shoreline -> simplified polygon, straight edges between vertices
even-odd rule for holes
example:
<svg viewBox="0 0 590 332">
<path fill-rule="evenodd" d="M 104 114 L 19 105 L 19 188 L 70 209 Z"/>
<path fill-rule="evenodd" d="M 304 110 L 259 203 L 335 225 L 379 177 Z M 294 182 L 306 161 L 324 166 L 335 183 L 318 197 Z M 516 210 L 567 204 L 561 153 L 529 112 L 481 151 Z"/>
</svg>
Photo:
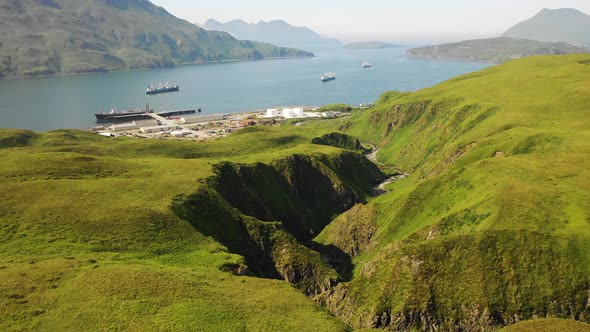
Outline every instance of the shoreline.
<svg viewBox="0 0 590 332">
<path fill-rule="evenodd" d="M 476 63 L 483 63 L 487 64 L 496 65 L 500 64 L 500 62 L 495 62 L 487 60 L 475 60 L 463 58 L 449 57 L 443 57 L 439 56 L 435 57 L 429 56 L 414 56 L 406 54 L 401 57 L 403 57 L 408 59 L 417 60 L 437 60 L 458 61 Z"/>
<path fill-rule="evenodd" d="M 92 72 L 82 73 L 73 73 L 63 74 L 45 75 L 27 76 L 5 77 L 0 77 L 0 81 L 22 80 L 42 78 L 65 77 L 88 76 L 106 74 L 128 72 L 134 72 L 151 71 L 172 69 L 183 66 L 197 65 L 218 64 L 230 63 L 247 62 L 278 60 L 310 59 L 316 57 L 316 55 L 312 56 L 300 56 L 278 57 L 266 57 L 262 59 L 233 59 L 213 61 L 189 62 L 175 63 L 174 66 L 167 67 L 147 68 L 130 69 L 120 70 L 112 70 Z"/>
<path fill-rule="evenodd" d="M 144 139 L 156 139 L 190 141 L 208 141 L 228 136 L 241 129 L 253 126 L 279 126 L 292 125 L 299 126 L 299 123 L 288 122 L 291 118 L 280 116 L 266 117 L 265 109 L 257 109 L 232 113 L 218 114 L 212 114 L 208 117 L 204 113 L 202 119 L 195 115 L 187 121 L 177 118 L 159 118 L 155 115 L 153 121 L 125 122 L 102 123 L 98 126 L 82 130 L 109 137 L 119 137 L 123 136 Z M 304 119 L 304 124 L 315 119 L 325 119 L 320 113 L 306 113 L 306 115 L 292 119 Z M 300 108 L 308 112 L 316 112 L 317 106 L 283 106 L 275 108 Z M 347 115 L 341 114 L 335 117 L 346 117 Z"/>
</svg>

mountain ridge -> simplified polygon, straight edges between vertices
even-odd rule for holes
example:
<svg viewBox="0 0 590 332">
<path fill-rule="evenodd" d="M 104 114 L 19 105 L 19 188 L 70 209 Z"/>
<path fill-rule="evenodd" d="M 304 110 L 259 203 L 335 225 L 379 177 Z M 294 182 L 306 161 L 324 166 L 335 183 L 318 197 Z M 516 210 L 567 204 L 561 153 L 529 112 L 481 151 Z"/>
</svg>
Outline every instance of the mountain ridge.
<svg viewBox="0 0 590 332">
<path fill-rule="evenodd" d="M 549 9 L 545 8 L 531 18 L 517 24 L 506 31 L 502 36 L 516 38 L 528 39 L 546 42 L 565 42 L 586 47 L 590 47 L 590 16 L 574 8 Z"/>
<path fill-rule="evenodd" d="M 233 60 L 258 60 L 270 57 L 312 56 L 312 53 L 294 49 L 277 47 L 272 45 L 248 41 L 241 41 L 224 32 L 209 32 L 175 16 L 146 0 L 103 0 L 99 1 L 81 0 L 0 0 L 0 29 L 2 33 L 2 42 L 0 46 L 0 78 L 69 74 L 78 74 L 124 70 L 171 67 L 177 64 L 194 62 L 198 63 Z"/>
<path fill-rule="evenodd" d="M 556 9 L 552 10 L 545 8 L 528 20 L 518 23 L 500 36 L 495 38 L 467 40 L 459 42 L 435 45 L 410 49 L 407 53 L 408 57 L 423 58 L 442 58 L 478 61 L 488 61 L 498 63 L 527 56 L 540 55 L 583 53 L 590 52 L 590 16 L 576 9 L 570 8 Z"/>
<path fill-rule="evenodd" d="M 296 46 L 310 44 L 340 44 L 336 39 L 325 38 L 309 28 L 302 26 L 294 26 L 282 19 L 279 19 L 267 21 L 261 20 L 256 23 L 249 23 L 241 19 L 236 19 L 225 22 L 221 22 L 211 18 L 201 25 L 208 30 L 224 31 L 229 33 L 239 39 L 244 39 L 253 40 L 285 46 Z"/>
</svg>

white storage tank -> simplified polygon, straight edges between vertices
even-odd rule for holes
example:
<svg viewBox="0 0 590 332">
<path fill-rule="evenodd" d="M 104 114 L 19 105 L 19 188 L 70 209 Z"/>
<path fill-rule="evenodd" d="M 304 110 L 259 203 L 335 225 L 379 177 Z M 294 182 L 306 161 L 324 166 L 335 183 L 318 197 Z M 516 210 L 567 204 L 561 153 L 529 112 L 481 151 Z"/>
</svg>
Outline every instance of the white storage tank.
<svg viewBox="0 0 590 332">
<path fill-rule="evenodd" d="M 108 128 L 112 131 L 122 131 L 136 129 L 137 127 L 136 121 L 131 123 L 118 124 L 114 124 L 112 125 Z"/>
<path fill-rule="evenodd" d="M 293 108 L 292 110 L 295 117 L 305 117 L 305 116 L 304 112 L 302 108 Z"/>
<path fill-rule="evenodd" d="M 292 109 L 288 108 L 284 108 L 283 111 L 283 117 L 287 119 L 293 118 L 295 117 Z"/>
</svg>

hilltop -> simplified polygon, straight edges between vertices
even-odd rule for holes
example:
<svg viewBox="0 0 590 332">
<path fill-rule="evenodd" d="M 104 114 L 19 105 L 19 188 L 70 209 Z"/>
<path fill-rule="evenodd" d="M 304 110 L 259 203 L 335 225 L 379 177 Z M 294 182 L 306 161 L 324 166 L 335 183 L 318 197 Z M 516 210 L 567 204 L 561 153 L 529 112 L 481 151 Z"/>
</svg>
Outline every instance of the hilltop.
<svg viewBox="0 0 590 332">
<path fill-rule="evenodd" d="M 351 118 L 310 122 L 298 127 L 249 127 L 220 140 L 200 143 L 129 138 L 107 138 L 84 132 L 67 130 L 39 133 L 22 130 L 0 130 L 0 278 L 0 330 L 81 330 L 100 326 L 110 330 L 335 331 L 370 328 L 435 331 L 489 331 L 533 318 L 566 318 L 590 322 L 589 289 L 590 282 L 589 161 L 590 96 L 586 92 L 590 82 L 590 55 L 529 57 L 452 79 L 439 85 L 415 92 L 387 92 L 369 109 L 351 111 Z M 556 327 L 573 330 L 588 328 L 585 324 L 550 319 L 516 324 L 509 331 L 549 331 Z M 383 195 L 374 188 L 404 171 L 410 176 L 387 185 Z M 372 144 L 379 167 L 364 155 Z"/>
<path fill-rule="evenodd" d="M 512 59 L 536 55 L 551 55 L 581 53 L 589 53 L 590 37 L 590 16 L 575 9 L 558 9 L 554 10 L 544 9 L 529 20 L 519 23 L 497 38 L 472 40 L 410 49 L 407 53 L 409 57 L 422 58 L 445 58 L 478 61 L 487 61 L 499 63 Z"/>
<path fill-rule="evenodd" d="M 291 25 L 283 20 L 261 21 L 254 23 L 248 23 L 240 19 L 230 21 L 222 23 L 213 19 L 209 19 L 203 25 L 204 29 L 222 31 L 229 33 L 239 39 L 243 39 L 252 40 L 284 46 L 319 45 L 339 45 L 338 41 L 334 39 L 324 38 L 317 33 L 306 27 L 299 27 Z"/>
<path fill-rule="evenodd" d="M 547 42 L 566 42 L 575 45 L 588 48 L 590 47 L 590 16 L 575 9 L 565 8 L 563 9 L 544 9 L 530 19 L 517 24 L 505 32 L 502 36 L 516 38 L 528 39 Z"/>
<path fill-rule="evenodd" d="M 149 68 L 170 67 L 180 63 L 234 60 L 258 60 L 267 57 L 313 56 L 313 54 L 299 50 L 276 47 L 272 45 L 238 40 L 224 32 L 210 32 L 175 17 L 162 8 L 146 0 L 43 0 L 0 0 L 0 29 L 3 33 L 0 44 L 0 77 L 25 77 L 42 75 L 73 74 Z"/>
<path fill-rule="evenodd" d="M 552 43 L 541 42 L 532 40 L 501 37 L 497 38 L 469 40 L 456 43 L 449 43 L 438 45 L 416 48 L 408 50 L 407 55 L 413 58 L 428 58 L 457 59 L 475 61 L 486 61 L 498 63 L 504 62 L 508 60 L 537 55 L 552 55 L 582 53 L 588 52 L 581 48 L 568 44 L 564 42 Z"/>
</svg>

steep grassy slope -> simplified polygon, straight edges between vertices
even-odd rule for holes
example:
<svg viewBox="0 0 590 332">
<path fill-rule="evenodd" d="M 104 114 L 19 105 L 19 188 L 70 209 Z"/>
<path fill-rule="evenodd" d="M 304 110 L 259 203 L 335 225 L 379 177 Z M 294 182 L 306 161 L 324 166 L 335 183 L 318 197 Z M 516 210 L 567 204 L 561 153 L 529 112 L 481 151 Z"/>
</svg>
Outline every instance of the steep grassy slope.
<svg viewBox="0 0 590 332">
<path fill-rule="evenodd" d="M 252 247 L 272 259 L 271 267 L 280 273 L 274 277 L 288 280 L 304 291 L 319 288 L 324 280 L 339 279 L 338 274 L 321 260 L 319 253 L 302 245 L 277 221 L 263 222 L 247 216 L 231 206 L 209 186 L 209 180 L 216 177 L 214 165 L 222 162 L 247 167 L 253 161 L 274 165 L 282 164 L 294 155 L 320 160 L 335 171 L 324 170 L 341 180 L 344 189 L 356 191 L 346 172 L 335 167 L 340 158 L 353 158 L 348 167 L 354 168 L 359 155 L 332 147 L 309 144 L 318 131 L 292 127 L 279 129 L 250 128 L 225 139 L 207 143 L 169 142 L 103 138 L 93 134 L 75 131 L 38 133 L 16 130 L 0 130 L 0 279 L 0 330 L 44 330 L 77 331 L 102 329 L 115 330 L 291 331 L 296 330 L 342 331 L 348 328 L 285 281 L 255 278 L 259 271 L 248 267 L 247 252 L 240 252 L 216 235 L 229 233 L 238 226 L 237 236 L 252 238 Z M 180 202 L 200 213 L 203 218 L 191 218 L 175 209 Z M 198 195 L 202 190 L 212 194 L 209 201 Z M 314 166 L 302 174 L 313 174 Z M 294 181 L 294 187 L 305 185 Z"/>
<path fill-rule="evenodd" d="M 412 93 L 391 92 L 382 96 L 374 109 L 355 114 L 348 123 L 340 123 L 345 132 L 382 147 L 377 157 L 383 162 L 397 165 L 411 174 L 409 178 L 389 186 L 391 192 L 346 213 L 326 228 L 316 240 L 326 245 L 333 245 L 353 256 L 356 268 L 353 279 L 324 294 L 323 301 L 333 313 L 354 327 L 378 327 L 396 330 L 486 330 L 536 317 L 559 317 L 590 321 L 589 293 L 590 283 L 590 128 L 590 68 L 588 55 L 534 57 L 516 61 L 453 79 L 435 87 Z"/>
<path fill-rule="evenodd" d="M 257 60 L 265 57 L 310 56 L 314 54 L 294 49 L 281 48 L 266 44 L 237 40 L 227 33 L 207 31 L 173 16 L 163 9 L 146 0 L 49 0 L 45 1 L 29 0 L 0 0 L 0 77 L 12 77 L 97 72 L 131 69 L 166 67 L 179 63 L 230 60 Z"/>
<path fill-rule="evenodd" d="M 586 332 L 590 331 L 590 324 L 581 323 L 569 320 L 551 319 L 540 319 L 538 320 L 528 321 L 516 324 L 506 328 L 499 331 L 504 332 L 551 332 L 555 331 L 566 332 Z"/>
<path fill-rule="evenodd" d="M 556 55 L 563 54 L 584 53 L 588 51 L 564 42 L 542 42 L 533 40 L 502 37 L 497 38 L 469 40 L 460 42 L 443 44 L 439 45 L 416 48 L 408 50 L 407 55 L 414 58 L 432 58 L 455 59 L 461 59 L 473 61 L 486 61 L 500 63 L 513 59 L 537 55 Z"/>
<path fill-rule="evenodd" d="M 438 86 L 412 93 L 389 92 L 383 95 L 372 109 L 352 112 L 352 118 L 312 122 L 300 127 L 251 127 L 220 140 L 204 143 L 107 138 L 76 131 L 37 133 L 15 130 L 0 130 L 0 279 L 0 330 L 92 330 L 101 325 L 110 330 L 282 330 L 339 331 L 354 328 L 380 328 L 398 331 L 492 331 L 524 320 L 555 317 L 590 322 L 590 128 L 590 55 L 570 55 L 527 58 L 452 79 Z M 388 185 L 389 193 L 373 198 L 373 186 L 385 176 L 356 151 L 360 149 L 354 136 L 379 148 L 378 158 L 383 167 L 394 165 L 410 173 L 409 177 Z M 524 331 L 541 325 L 567 328 L 585 326 L 567 321 L 542 320 L 517 324 L 511 329 Z M 335 317 L 303 295 L 325 305 Z"/>
</svg>

